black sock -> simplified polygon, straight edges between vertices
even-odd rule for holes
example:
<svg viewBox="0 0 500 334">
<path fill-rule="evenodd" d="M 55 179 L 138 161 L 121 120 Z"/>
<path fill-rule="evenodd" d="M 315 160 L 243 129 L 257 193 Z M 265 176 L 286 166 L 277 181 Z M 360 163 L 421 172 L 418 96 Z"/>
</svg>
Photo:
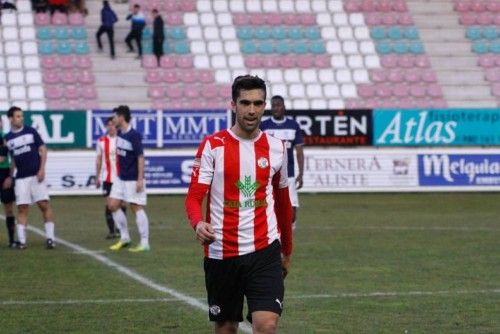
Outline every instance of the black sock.
<svg viewBox="0 0 500 334">
<path fill-rule="evenodd" d="M 6 223 L 8 234 L 9 239 L 9 243 L 13 243 L 15 240 L 14 241 L 15 229 L 15 217 L 13 216 L 7 216 L 6 219 Z"/>
<path fill-rule="evenodd" d="M 114 233 L 115 231 L 115 227 L 114 220 L 112 214 L 112 213 L 106 205 L 105 209 L 105 213 L 106 221 L 109 231 L 109 233 Z"/>
</svg>

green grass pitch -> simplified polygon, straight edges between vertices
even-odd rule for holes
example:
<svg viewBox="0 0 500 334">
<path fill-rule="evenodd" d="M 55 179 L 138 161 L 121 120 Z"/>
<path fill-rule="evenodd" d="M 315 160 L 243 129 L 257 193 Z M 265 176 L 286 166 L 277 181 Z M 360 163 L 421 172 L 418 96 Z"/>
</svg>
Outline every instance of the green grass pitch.
<svg viewBox="0 0 500 334">
<path fill-rule="evenodd" d="M 292 270 L 286 281 L 285 311 L 279 325 L 280 333 L 500 333 L 500 195 L 495 193 L 428 193 L 422 194 L 302 194 L 297 228 L 295 232 Z M 43 237 L 28 231 L 28 249 L 21 251 L 7 249 L 5 231 L 2 225 L 0 234 L 0 333 L 212 333 L 213 329 L 207 318 L 207 312 L 191 306 L 166 293 L 153 289 L 86 255 L 59 244 L 54 251 L 45 250 Z M 56 220 L 56 236 L 91 251 L 135 272 L 155 283 L 205 303 L 201 250 L 185 217 L 183 196 L 150 196 L 147 211 L 149 216 L 152 251 L 148 253 L 111 252 L 106 249 L 112 243 L 104 239 L 106 234 L 103 199 L 98 197 L 52 197 Z M 32 208 L 29 221 L 33 227 L 42 228 L 38 209 Z M 138 240 L 135 222 L 129 211 L 129 226 L 133 240 Z"/>
</svg>

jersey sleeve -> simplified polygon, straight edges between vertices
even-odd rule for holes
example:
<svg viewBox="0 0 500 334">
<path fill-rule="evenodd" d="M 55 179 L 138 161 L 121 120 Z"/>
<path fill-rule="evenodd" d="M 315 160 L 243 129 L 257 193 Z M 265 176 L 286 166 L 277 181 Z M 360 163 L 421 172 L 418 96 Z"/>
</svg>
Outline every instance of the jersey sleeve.
<svg viewBox="0 0 500 334">
<path fill-rule="evenodd" d="M 304 143 L 304 139 L 302 134 L 302 130 L 301 130 L 299 125 L 296 121 L 295 124 L 295 129 L 296 133 L 295 134 L 295 138 L 293 144 L 296 145 L 303 145 Z"/>
<path fill-rule="evenodd" d="M 33 128 L 34 142 L 34 143 L 37 148 L 45 144 L 39 133 L 34 129 Z"/>
<path fill-rule="evenodd" d="M 278 186 L 279 188 L 283 188 L 288 187 L 288 160 L 287 151 L 284 143 L 282 143 L 283 147 L 283 159 L 282 164 L 279 171 L 279 177 L 277 181 Z"/>
<path fill-rule="evenodd" d="M 202 207 L 202 203 L 211 183 L 214 171 L 212 154 L 209 141 L 205 138 L 199 147 L 193 165 L 190 185 L 185 202 L 185 208 L 188 219 L 192 227 L 195 228 L 198 223 L 203 220 Z"/>
<path fill-rule="evenodd" d="M 139 156 L 144 155 L 142 141 L 141 135 L 140 134 L 136 132 L 135 135 L 136 136 L 133 136 L 132 144 L 133 150 L 136 156 Z"/>
</svg>

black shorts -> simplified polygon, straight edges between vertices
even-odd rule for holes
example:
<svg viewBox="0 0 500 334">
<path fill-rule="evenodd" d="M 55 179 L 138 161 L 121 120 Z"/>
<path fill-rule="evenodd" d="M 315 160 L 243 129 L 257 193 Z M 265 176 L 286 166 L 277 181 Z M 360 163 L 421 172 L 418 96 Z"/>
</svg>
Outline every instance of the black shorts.
<svg viewBox="0 0 500 334">
<path fill-rule="evenodd" d="M 112 187 L 113 183 L 107 182 L 103 182 L 102 185 L 102 193 L 104 197 L 108 197 L 110 194 Z"/>
<path fill-rule="evenodd" d="M 281 248 L 277 239 L 268 248 L 252 253 L 232 258 L 221 260 L 205 258 L 204 262 L 206 289 L 207 289 L 210 321 L 235 321 L 239 322 L 243 321 L 242 310 L 245 295 L 248 305 L 248 312 L 247 319 L 251 322 L 251 314 L 255 311 L 270 311 L 281 315 L 284 295 L 284 285 L 281 262 Z"/>
<path fill-rule="evenodd" d="M 0 168 L 0 201 L 5 204 L 10 203 L 15 201 L 14 183 L 14 179 L 13 182 L 12 187 L 11 187 L 7 189 L 3 189 L 3 184 L 6 178 L 9 176 L 10 170 L 9 168 Z"/>
</svg>

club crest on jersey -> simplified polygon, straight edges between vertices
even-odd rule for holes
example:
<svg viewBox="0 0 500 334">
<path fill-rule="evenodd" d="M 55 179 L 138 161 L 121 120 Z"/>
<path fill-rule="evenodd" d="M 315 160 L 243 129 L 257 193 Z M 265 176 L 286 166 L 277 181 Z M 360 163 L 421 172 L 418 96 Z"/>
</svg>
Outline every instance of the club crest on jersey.
<svg viewBox="0 0 500 334">
<path fill-rule="evenodd" d="M 257 165 L 261 168 L 267 168 L 269 166 L 269 162 L 267 158 L 263 157 L 262 157 L 257 160 Z"/>
</svg>

